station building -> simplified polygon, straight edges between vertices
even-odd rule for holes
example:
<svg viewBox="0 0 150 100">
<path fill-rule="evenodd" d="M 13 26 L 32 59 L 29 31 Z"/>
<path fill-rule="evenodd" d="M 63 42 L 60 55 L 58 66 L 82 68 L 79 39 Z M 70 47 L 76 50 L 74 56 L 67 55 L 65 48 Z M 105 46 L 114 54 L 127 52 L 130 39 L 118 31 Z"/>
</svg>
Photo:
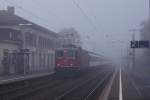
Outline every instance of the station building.
<svg viewBox="0 0 150 100">
<path fill-rule="evenodd" d="M 57 38 L 58 40 L 58 35 L 54 32 L 36 24 L 21 17 L 15 14 L 15 10 L 14 7 L 8 7 L 7 10 L 0 10 L 0 74 L 13 74 L 20 73 L 24 74 L 36 72 L 51 71 L 53 71 L 54 67 L 55 57 L 54 49 L 58 46 Z"/>
</svg>

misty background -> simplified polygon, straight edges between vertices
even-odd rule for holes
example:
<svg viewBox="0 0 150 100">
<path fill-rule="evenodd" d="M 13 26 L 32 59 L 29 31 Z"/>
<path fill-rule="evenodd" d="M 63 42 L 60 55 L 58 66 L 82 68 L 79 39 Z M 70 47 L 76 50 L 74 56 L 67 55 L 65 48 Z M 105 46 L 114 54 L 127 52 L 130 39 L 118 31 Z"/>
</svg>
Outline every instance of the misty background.
<svg viewBox="0 0 150 100">
<path fill-rule="evenodd" d="M 127 50 L 129 50 L 130 43 L 131 37 L 131 32 L 129 32 L 129 29 L 136 28 L 136 29 L 140 29 L 140 23 L 146 19 L 148 19 L 149 11 L 149 5 L 148 0 L 0 0 L 0 9 L 6 9 L 7 6 L 15 6 L 16 12 L 16 14 L 22 17 L 56 32 L 59 32 L 61 29 L 66 28 L 74 27 L 79 33 L 81 36 L 83 47 L 89 50 L 99 53 L 108 57 L 115 61 L 121 61 L 118 59 L 122 58 L 123 55 L 127 55 Z M 135 38 L 139 38 L 140 34 L 138 31 Z"/>
</svg>

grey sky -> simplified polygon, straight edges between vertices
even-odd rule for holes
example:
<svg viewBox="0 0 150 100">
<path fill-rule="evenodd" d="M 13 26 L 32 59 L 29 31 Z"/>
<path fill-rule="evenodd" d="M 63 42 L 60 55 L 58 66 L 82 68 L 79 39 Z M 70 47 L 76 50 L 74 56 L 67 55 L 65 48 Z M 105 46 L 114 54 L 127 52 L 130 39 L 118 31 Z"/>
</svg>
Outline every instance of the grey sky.
<svg viewBox="0 0 150 100">
<path fill-rule="evenodd" d="M 63 28 L 70 27 L 74 27 L 78 30 L 82 37 L 83 41 L 84 47 L 93 50 L 94 47 L 96 51 L 100 53 L 105 54 L 114 58 L 116 58 L 120 57 L 122 46 L 124 50 L 124 52 L 128 49 L 125 49 L 128 41 L 130 40 L 131 36 L 131 35 L 128 30 L 132 28 L 139 28 L 139 26 L 140 22 L 148 18 L 148 0 L 75 0 L 81 7 L 86 13 L 92 21 L 97 30 L 97 32 L 94 30 L 92 26 L 88 23 L 86 19 L 76 6 L 73 4 L 72 0 L 6 0 L 12 2 L 22 7 L 28 11 L 24 11 L 19 8 L 16 7 L 17 12 L 15 12 L 19 15 L 36 23 L 46 27 L 57 32 L 61 29 Z M 8 3 L 4 2 L 6 3 L 1 4 L 1 9 L 4 6 L 9 5 L 13 5 Z M 42 19 L 37 18 L 34 16 L 30 14 L 30 12 L 37 16 L 38 16 Z M 117 43 L 120 41 L 125 41 L 121 43 Z M 0 2 L 2 1 L 4 0 L 0 0 Z M 86 38 L 89 37 L 91 38 Z M 124 44 L 123 46 L 121 45 Z"/>
</svg>

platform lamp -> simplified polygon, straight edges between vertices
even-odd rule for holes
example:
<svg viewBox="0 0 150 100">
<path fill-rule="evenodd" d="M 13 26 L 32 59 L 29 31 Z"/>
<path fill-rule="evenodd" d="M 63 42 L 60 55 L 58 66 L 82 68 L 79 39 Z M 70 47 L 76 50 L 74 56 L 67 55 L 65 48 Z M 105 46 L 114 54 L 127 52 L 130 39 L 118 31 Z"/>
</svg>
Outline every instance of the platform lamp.
<svg viewBox="0 0 150 100">
<path fill-rule="evenodd" d="M 25 36 L 26 32 L 24 28 L 24 26 L 32 26 L 34 24 L 28 23 L 21 23 L 19 24 L 18 25 L 21 31 L 22 35 L 23 44 L 22 48 L 24 49 L 28 49 L 26 47 L 26 34 Z M 24 62 L 23 65 L 23 74 L 26 75 L 26 67 Z"/>
</svg>

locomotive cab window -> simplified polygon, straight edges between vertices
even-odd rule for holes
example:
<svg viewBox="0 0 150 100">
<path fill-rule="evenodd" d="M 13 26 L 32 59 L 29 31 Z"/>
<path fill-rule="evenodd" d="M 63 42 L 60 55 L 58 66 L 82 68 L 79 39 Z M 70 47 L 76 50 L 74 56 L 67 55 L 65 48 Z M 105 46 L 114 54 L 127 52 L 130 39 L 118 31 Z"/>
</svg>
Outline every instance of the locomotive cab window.
<svg viewBox="0 0 150 100">
<path fill-rule="evenodd" d="M 67 57 L 72 58 L 76 58 L 77 56 L 77 51 L 73 50 L 68 50 L 67 55 Z"/>
<path fill-rule="evenodd" d="M 64 51 L 63 50 L 59 50 L 57 51 L 56 52 L 56 57 L 63 57 L 64 55 Z"/>
</svg>

